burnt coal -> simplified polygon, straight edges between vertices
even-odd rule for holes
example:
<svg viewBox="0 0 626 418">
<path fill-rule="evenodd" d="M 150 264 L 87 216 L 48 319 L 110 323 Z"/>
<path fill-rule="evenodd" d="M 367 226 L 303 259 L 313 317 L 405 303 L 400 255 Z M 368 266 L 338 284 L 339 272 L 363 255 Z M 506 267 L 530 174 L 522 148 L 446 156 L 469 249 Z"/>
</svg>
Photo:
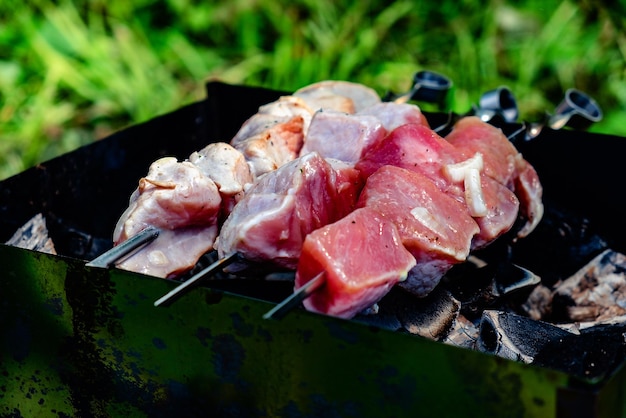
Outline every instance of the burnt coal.
<svg viewBox="0 0 626 418">
<path fill-rule="evenodd" d="M 534 231 L 528 236 L 512 244 L 510 250 L 510 261 L 518 265 L 526 267 L 542 278 L 542 283 L 548 287 L 578 271 L 583 265 L 597 255 L 608 248 L 607 242 L 594 229 L 588 219 L 554 204 L 545 203 L 546 210 L 543 219 Z"/>
<path fill-rule="evenodd" d="M 501 357 L 526 363 L 533 363 L 538 353 L 548 344 L 553 341 L 561 342 L 570 335 L 570 332 L 545 322 L 532 320 L 526 317 L 507 312 L 489 310 L 484 312 L 480 324 L 476 348 L 481 351 L 497 355 Z"/>
<path fill-rule="evenodd" d="M 449 335 L 454 326 L 460 311 L 461 303 L 448 291 L 441 287 L 437 288 L 427 296 L 423 298 L 418 298 L 412 294 L 397 287 L 391 290 L 378 304 L 375 314 L 359 314 L 354 320 L 396 331 L 406 332 L 434 340 L 441 341 Z"/>
<path fill-rule="evenodd" d="M 554 322 L 588 322 L 609 320 L 626 314 L 626 256 L 611 250 L 607 250 L 597 256 L 572 276 L 555 286 L 553 293 L 551 314 L 548 318 Z"/>
<path fill-rule="evenodd" d="M 468 262 L 457 266 L 450 271 L 443 280 L 441 286 L 449 290 L 453 296 L 461 302 L 461 313 L 467 318 L 474 321 L 479 320 L 484 309 L 505 309 L 515 311 L 519 311 L 520 304 L 527 299 L 532 289 L 541 282 L 541 278 L 529 270 L 508 262 L 498 262 L 486 264 Z"/>
<path fill-rule="evenodd" d="M 541 321 L 536 321 L 526 317 L 506 312 L 486 311 L 480 323 L 479 336 L 476 345 L 478 350 L 514 360 L 563 371 L 571 375 L 588 380 L 600 379 L 611 373 L 620 363 L 626 354 L 626 341 L 624 337 L 626 330 L 626 322 L 599 324 L 583 329 L 572 326 L 570 330 Z"/>
</svg>

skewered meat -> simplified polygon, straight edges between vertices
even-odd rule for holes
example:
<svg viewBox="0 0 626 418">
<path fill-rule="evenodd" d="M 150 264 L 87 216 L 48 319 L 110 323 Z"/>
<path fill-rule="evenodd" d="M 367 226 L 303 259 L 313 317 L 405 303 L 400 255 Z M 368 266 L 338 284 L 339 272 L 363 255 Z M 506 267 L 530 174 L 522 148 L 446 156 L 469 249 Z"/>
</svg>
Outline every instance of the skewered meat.
<svg viewBox="0 0 626 418">
<path fill-rule="evenodd" d="M 260 106 L 259 111 L 245 122 L 229 144 L 224 143 L 210 144 L 202 150 L 192 153 L 187 162 L 178 163 L 174 160 L 164 160 L 154 163 L 148 176 L 141 181 L 142 186 L 133 194 L 129 207 L 121 217 L 114 233 L 114 242 L 117 244 L 140 231 L 148 225 L 181 232 L 190 226 L 197 227 L 196 222 L 186 210 L 195 210 L 192 205 L 199 203 L 189 198 L 178 203 L 180 191 L 186 189 L 185 180 L 174 179 L 176 169 L 168 174 L 167 184 L 152 178 L 158 170 L 163 170 L 166 162 L 168 167 L 184 167 L 190 172 L 195 164 L 207 177 L 205 181 L 213 183 L 212 194 L 217 184 L 219 194 L 206 201 L 208 207 L 215 209 L 213 199 L 221 198 L 221 210 L 214 216 L 203 220 L 202 226 L 210 229 L 197 232 L 198 240 L 190 240 L 190 236 L 185 235 L 188 248 L 194 241 L 194 250 L 187 248 L 184 259 L 172 253 L 178 239 L 184 237 L 168 232 L 162 232 L 157 240 L 133 256 L 119 267 L 165 277 L 169 277 L 183 272 L 194 265 L 202 254 L 211 249 L 218 230 L 218 217 L 225 218 L 241 198 L 245 187 L 264 174 L 274 170 L 297 157 L 303 144 L 304 137 L 314 112 L 304 98 L 309 98 L 316 108 L 332 109 L 334 96 L 336 103 L 348 103 L 351 110 L 380 100 L 371 89 L 354 83 L 342 82 L 320 83 L 322 94 L 315 94 L 316 88 L 305 88 L 299 91 L 300 96 L 284 96 L 273 102 Z M 169 196 L 162 190 L 156 193 L 144 186 L 152 181 L 162 189 L 173 191 Z M 341 193 L 347 196 L 352 192 L 340 181 L 337 186 Z M 181 262 L 172 264 L 174 257 Z M 353 99 L 360 103 L 355 107 Z M 196 173 L 190 176 L 201 178 Z M 356 201 L 356 194 L 350 198 Z"/>
<path fill-rule="evenodd" d="M 196 224 L 174 210 L 171 217 L 179 216 L 177 226 L 164 226 L 163 239 L 183 239 L 194 248 L 184 250 L 195 259 L 159 275 L 166 277 L 192 267 L 200 256 L 213 246 L 221 259 L 237 254 L 247 261 L 231 265 L 227 270 L 234 272 L 247 266 L 247 262 L 265 262 L 281 268 L 296 269 L 298 262 L 325 268 L 326 283 L 333 282 L 325 291 L 327 301 L 312 298 L 311 309 L 348 317 L 373 303 L 406 275 L 400 286 L 419 296 L 428 295 L 453 265 L 465 261 L 471 249 L 481 248 L 510 229 L 518 215 L 519 202 L 513 190 L 530 205 L 542 195 L 536 174 L 511 145 L 499 144 L 500 138 L 485 128 L 487 145 L 456 147 L 467 138 L 451 142 L 432 131 L 418 107 L 414 105 L 382 102 L 372 89 L 354 83 L 329 81 L 314 84 L 259 108 L 259 112 L 245 122 L 229 144 L 217 143 L 191 154 L 188 161 L 181 163 L 165 159 L 162 163 L 195 167 L 218 192 L 217 210 L 204 224 Z M 374 276 L 368 276 L 368 270 L 358 271 L 345 254 L 336 254 L 349 237 L 341 234 L 354 229 L 357 238 L 377 225 L 380 233 L 368 235 L 359 245 L 381 246 L 389 239 L 403 243 L 389 258 L 398 264 L 389 267 L 393 278 L 373 268 Z M 167 265 L 177 248 L 155 251 L 158 239 L 144 251 L 130 258 L 123 267 L 148 273 L 149 263 Z M 159 204 L 159 195 L 141 194 L 138 190 L 123 218 L 138 218 L 145 225 L 159 226 L 167 216 L 144 219 L 135 213 L 138 201 L 145 209 Z M 319 260 L 321 247 L 335 254 L 336 266 Z M 302 284 L 315 273 L 298 270 Z M 308 253 L 301 258 L 304 244 L 310 235 Z M 186 234 L 197 228 L 197 242 Z M 382 234 L 384 241 L 373 244 L 371 239 Z M 484 141 L 470 130 L 474 143 Z M 406 251 L 411 255 L 411 267 L 406 264 Z M 177 188 L 158 179 L 159 186 Z M 364 229 L 352 227 L 357 218 Z M 331 233 L 336 235 L 333 242 L 325 241 L 328 237 Z M 498 165 L 498 158 L 506 158 L 508 163 Z M 391 251 L 389 245 L 377 253 Z M 452 131 L 463 137 L 462 129 Z M 219 222 L 225 218 L 218 236 Z M 359 196 L 366 178 L 368 184 Z M 366 223 L 362 219 L 367 213 L 370 217 Z M 341 289 L 355 293 L 344 295 Z M 351 228 L 341 228 L 349 221 Z"/>
<path fill-rule="evenodd" d="M 151 225 L 157 227 L 163 231 L 158 238 L 120 264 L 121 268 L 163 277 L 172 277 L 192 268 L 202 254 L 210 250 L 217 235 L 217 220 L 221 204 L 221 198 L 216 184 L 196 166 L 189 162 L 178 162 L 174 157 L 164 157 L 154 162 L 150 167 L 147 176 L 139 180 L 139 186 L 131 197 L 129 207 L 120 218 L 116 226 L 113 239 L 116 245 Z M 179 250 L 185 251 L 181 257 Z"/>
<path fill-rule="evenodd" d="M 304 87 L 290 96 L 284 96 L 275 101 L 260 107 L 257 113 L 246 121 L 231 141 L 231 145 L 242 153 L 250 165 L 253 175 L 257 177 L 275 169 L 301 155 L 300 151 L 314 113 L 319 110 L 333 110 L 347 113 L 351 113 L 380 102 L 380 98 L 374 90 L 360 84 L 342 81 L 324 81 Z"/>
<path fill-rule="evenodd" d="M 250 166 L 251 171 L 255 178 L 274 170 L 297 157 L 304 140 L 304 118 L 299 115 L 291 117 L 287 116 L 281 117 L 269 114 L 256 114 L 244 124 L 241 131 L 231 141 L 232 146 L 242 153 Z"/>
<path fill-rule="evenodd" d="M 179 162 L 173 157 L 164 157 L 152 163 L 146 176 L 140 179 L 138 187 L 131 197 L 130 206 L 116 227 L 114 241 L 118 242 L 134 235 L 148 225 L 152 225 L 164 229 L 173 229 L 187 226 L 215 224 L 221 201 L 218 189 L 214 182 L 209 178 L 197 167 L 189 162 Z"/>
<path fill-rule="evenodd" d="M 316 111 L 320 109 L 332 109 L 348 113 L 356 113 L 368 107 L 381 102 L 380 98 L 374 90 L 362 84 L 344 81 L 326 80 L 306 86 L 296 91 L 293 95 L 304 99 L 307 104 Z"/>
<path fill-rule="evenodd" d="M 366 177 L 385 165 L 390 165 L 407 169 L 424 175 L 434 182 L 439 189 L 454 197 L 466 206 L 465 210 L 473 215 L 481 231 L 474 237 L 473 249 L 483 247 L 509 230 L 517 219 L 519 203 L 514 193 L 496 181 L 491 180 L 482 170 L 478 170 L 478 175 L 474 180 L 477 184 L 466 182 L 465 174 L 452 175 L 450 171 L 463 172 L 460 166 L 472 170 L 472 164 L 467 162 L 476 159 L 476 154 L 468 155 L 460 153 L 455 146 L 424 125 L 405 124 L 390 132 L 383 142 L 365 155 L 355 166 Z M 477 213 L 472 199 L 475 195 L 484 205 L 484 213 Z M 490 150 L 484 150 L 486 154 Z"/>
<path fill-rule="evenodd" d="M 301 252 L 302 244 L 307 234 L 339 219 L 351 212 L 354 208 L 361 185 L 360 178 L 356 170 L 338 161 L 332 165 L 318 154 L 313 152 L 294 160 L 263 176 L 247 191 L 243 199 L 238 203 L 225 221 L 215 245 L 220 258 L 236 253 L 242 255 L 246 260 L 269 262 L 281 267 L 295 269 Z M 236 271 L 237 266 L 231 266 L 230 270 Z"/>
<path fill-rule="evenodd" d="M 409 270 L 415 266 L 416 260 L 404 247 L 396 227 L 384 216 L 372 209 L 366 207 L 357 209 L 338 221 L 311 232 L 304 241 L 295 280 L 296 290 L 321 273 L 325 274 L 323 286 L 303 302 L 308 310 L 345 318 L 350 318 L 379 301 L 397 283 L 405 279 Z"/>
<path fill-rule="evenodd" d="M 427 176 L 402 168 L 388 165 L 382 167 L 368 178 L 358 202 L 358 207 L 368 207 L 377 211 L 393 222 L 400 234 L 403 244 L 416 259 L 417 265 L 410 271 L 408 279 L 399 285 L 419 296 L 425 296 L 436 286 L 444 274 L 455 264 L 465 261 L 470 251 L 473 236 L 479 232 L 479 228 L 462 203 L 443 192 Z"/>
<path fill-rule="evenodd" d="M 454 185 L 444 176 L 443 169 L 445 165 L 460 162 L 453 157 L 458 154 L 452 145 L 426 126 L 417 124 L 405 124 L 391 131 L 385 139 L 376 147 L 369 152 L 354 166 L 360 170 L 365 178 L 369 176 L 383 166 L 390 165 L 403 168 L 417 172 L 428 177 L 442 190 L 446 190 L 452 187 L 458 187 Z"/>
<path fill-rule="evenodd" d="M 331 110 L 323 110 L 315 113 L 312 120 L 303 146 L 300 152 L 301 156 L 313 151 L 318 152 L 322 157 L 337 159 L 353 165 L 361 158 L 363 154 L 385 137 L 386 131 L 377 117 L 366 115 L 353 115 Z"/>
<path fill-rule="evenodd" d="M 223 214 L 229 214 L 233 206 L 242 198 L 246 185 L 253 183 L 254 180 L 247 162 L 241 153 L 229 144 L 222 142 L 212 143 L 201 150 L 193 153 L 189 156 L 189 161 L 202 170 L 216 185 L 222 198 L 222 210 Z"/>
<path fill-rule="evenodd" d="M 406 124 L 417 124 L 429 127 L 429 123 L 417 105 L 407 103 L 381 102 L 360 110 L 356 115 L 367 115 L 374 116 L 379 119 L 385 129 L 390 132 L 396 128 Z"/>
<path fill-rule="evenodd" d="M 148 245 L 121 262 L 116 266 L 122 269 L 163 278 L 176 278 L 193 268 L 201 257 L 212 248 L 211 244 L 215 241 L 219 231 L 217 223 L 211 225 L 182 227 L 172 230 L 161 230 L 158 237 Z"/>
<path fill-rule="evenodd" d="M 380 102 L 364 108 L 355 114 L 351 114 L 334 110 L 322 110 L 315 113 L 307 132 L 301 155 L 314 151 L 326 158 L 334 158 L 351 164 L 355 164 L 372 149 L 382 142 L 387 134 L 395 128 L 410 123 L 422 125 L 428 127 L 428 123 L 418 106 L 404 103 Z"/>
<path fill-rule="evenodd" d="M 506 137 L 501 130 L 475 117 L 465 117 L 458 121 L 446 138 L 461 154 L 468 158 L 479 152 L 484 156 L 484 173 L 507 187 L 514 192 L 520 201 L 520 214 L 526 219 L 526 223 L 517 233 L 519 237 L 527 236 L 536 226 L 542 217 L 544 210 L 542 200 L 542 187 L 537 174 L 533 167 L 529 164 Z"/>
</svg>

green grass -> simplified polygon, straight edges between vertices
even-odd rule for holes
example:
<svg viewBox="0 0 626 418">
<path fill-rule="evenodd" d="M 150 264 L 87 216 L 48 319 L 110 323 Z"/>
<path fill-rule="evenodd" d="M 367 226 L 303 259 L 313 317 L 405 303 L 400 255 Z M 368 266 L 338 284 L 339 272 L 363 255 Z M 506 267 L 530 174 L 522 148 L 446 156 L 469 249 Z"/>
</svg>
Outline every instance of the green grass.
<svg viewBox="0 0 626 418">
<path fill-rule="evenodd" d="M 588 1 L 527 0 L 515 3 L 441 0 L 437 2 L 302 0 L 283 2 L 267 0 L 234 0 L 226 2 L 202 2 L 190 0 L 107 1 L 103 0 L 57 1 L 36 0 L 29 2 L 7 1 L 0 4 L 0 178 L 5 178 L 35 164 L 129 126 L 203 98 L 205 81 L 212 80 L 290 90 L 324 79 L 342 79 L 365 83 L 380 92 L 408 90 L 413 72 L 426 69 L 446 74 L 454 83 L 449 108 L 463 113 L 473 106 L 483 92 L 505 84 L 515 93 L 522 119 L 533 121 L 555 108 L 567 88 L 574 87 L 592 94 L 604 110 L 605 119 L 591 127 L 592 131 L 626 136 L 626 13 Z"/>
</svg>

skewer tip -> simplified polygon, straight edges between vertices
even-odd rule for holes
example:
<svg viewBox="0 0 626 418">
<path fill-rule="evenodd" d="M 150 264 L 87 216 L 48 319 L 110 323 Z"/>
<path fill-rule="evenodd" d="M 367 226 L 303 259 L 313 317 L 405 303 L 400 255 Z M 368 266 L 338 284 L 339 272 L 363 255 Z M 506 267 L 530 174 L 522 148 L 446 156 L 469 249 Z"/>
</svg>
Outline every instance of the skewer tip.
<svg viewBox="0 0 626 418">
<path fill-rule="evenodd" d="M 202 279 L 221 268 L 225 267 L 240 259 L 239 253 L 233 253 L 218 260 L 213 263 L 176 287 L 154 302 L 154 307 L 167 306 L 189 291 L 198 286 Z"/>
<path fill-rule="evenodd" d="M 272 309 L 263 315 L 263 319 L 281 319 L 290 311 L 324 285 L 325 273 L 326 272 L 322 271 L 302 286 L 296 290 L 292 294 L 272 308 Z"/>
</svg>

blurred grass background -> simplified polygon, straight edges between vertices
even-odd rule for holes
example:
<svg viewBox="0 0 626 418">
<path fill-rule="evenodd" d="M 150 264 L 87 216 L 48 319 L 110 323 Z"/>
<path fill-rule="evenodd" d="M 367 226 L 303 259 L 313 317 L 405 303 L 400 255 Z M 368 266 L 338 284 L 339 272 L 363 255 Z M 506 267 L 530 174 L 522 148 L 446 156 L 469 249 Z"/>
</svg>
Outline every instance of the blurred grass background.
<svg viewBox="0 0 626 418">
<path fill-rule="evenodd" d="M 106 136 L 115 131 L 204 98 L 204 82 L 211 79 L 290 91 L 322 79 L 344 79 L 368 84 L 382 94 L 388 91 L 403 92 L 410 88 L 412 75 L 423 68 L 444 74 L 454 82 L 449 108 L 461 113 L 470 109 L 482 93 L 505 84 L 515 93 L 522 119 L 532 121 L 553 110 L 570 86 L 591 94 L 604 110 L 604 119 L 591 127 L 592 131 L 626 136 L 626 7 L 621 3 L 593 1 L 525 0 L 517 2 L 464 0 L 440 0 L 436 2 L 395 1 L 299 0 L 290 1 L 262 0 L 199 1 L 193 0 L 98 0 L 60 1 L 32 0 L 28 2 L 10 1 L 0 2 L 0 179 L 50 158 Z"/>
</svg>

